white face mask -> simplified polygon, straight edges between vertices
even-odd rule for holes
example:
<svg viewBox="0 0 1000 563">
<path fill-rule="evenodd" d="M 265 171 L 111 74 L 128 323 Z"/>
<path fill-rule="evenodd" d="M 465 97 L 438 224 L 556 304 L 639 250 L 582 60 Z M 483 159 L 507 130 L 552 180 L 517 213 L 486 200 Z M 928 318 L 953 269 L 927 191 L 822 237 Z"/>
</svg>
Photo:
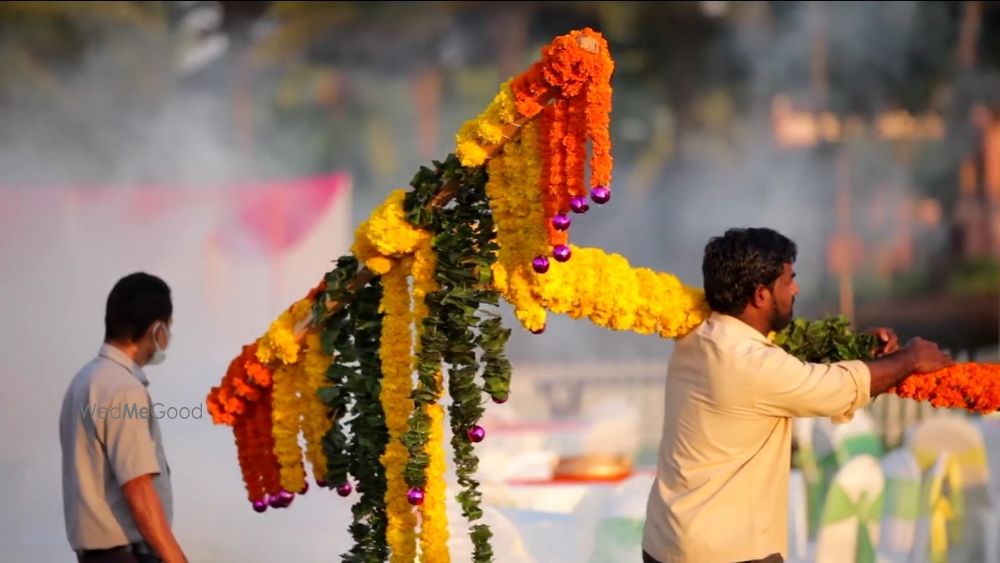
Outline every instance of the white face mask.
<svg viewBox="0 0 1000 563">
<path fill-rule="evenodd" d="M 147 365 L 156 365 L 164 362 L 166 355 L 165 351 L 173 335 L 169 331 L 164 323 L 158 321 L 159 325 L 153 329 L 153 337 L 154 345 L 156 348 L 152 357 L 148 360 Z M 161 328 L 167 331 L 167 344 L 161 348 L 156 333 Z"/>
</svg>

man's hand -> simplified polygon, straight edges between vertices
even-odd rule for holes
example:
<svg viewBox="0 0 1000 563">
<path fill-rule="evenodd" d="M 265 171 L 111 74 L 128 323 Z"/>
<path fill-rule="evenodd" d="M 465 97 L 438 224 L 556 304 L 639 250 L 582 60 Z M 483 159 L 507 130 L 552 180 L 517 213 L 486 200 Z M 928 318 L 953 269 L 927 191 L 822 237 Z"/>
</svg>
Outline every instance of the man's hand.
<svg viewBox="0 0 1000 563">
<path fill-rule="evenodd" d="M 165 563 L 187 563 L 187 559 L 172 532 L 164 512 L 160 498 L 153 485 L 151 473 L 131 479 L 122 486 L 123 493 L 140 533 Z"/>
<path fill-rule="evenodd" d="M 874 353 L 876 357 L 880 357 L 894 353 L 900 349 L 898 337 L 892 329 L 886 328 L 872 328 L 865 332 L 874 336 L 878 339 L 879 345 Z"/>
<path fill-rule="evenodd" d="M 870 377 L 870 397 L 875 397 L 893 387 L 908 376 L 915 373 L 929 373 L 949 366 L 954 363 L 947 353 L 942 352 L 935 343 L 919 338 L 914 338 L 908 342 L 906 347 L 895 353 L 885 353 L 875 359 L 864 362 L 869 367 Z M 896 342 L 894 333 L 889 340 L 898 348 L 898 342 Z"/>
<path fill-rule="evenodd" d="M 903 352 L 911 356 L 913 369 L 913 373 L 930 373 L 950 366 L 955 363 L 950 356 L 945 352 L 941 351 L 935 343 L 919 338 L 913 338 L 908 343 Z"/>
</svg>

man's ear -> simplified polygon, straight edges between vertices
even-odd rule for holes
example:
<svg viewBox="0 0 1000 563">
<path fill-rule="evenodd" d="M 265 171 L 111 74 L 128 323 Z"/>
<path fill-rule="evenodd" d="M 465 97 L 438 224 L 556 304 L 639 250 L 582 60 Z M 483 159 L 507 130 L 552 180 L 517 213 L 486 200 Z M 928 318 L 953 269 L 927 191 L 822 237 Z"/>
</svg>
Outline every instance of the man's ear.
<svg viewBox="0 0 1000 563">
<path fill-rule="evenodd" d="M 749 304 L 750 307 L 759 309 L 768 306 L 771 300 L 771 294 L 769 289 L 763 285 L 758 285 L 755 290 Z"/>
</svg>

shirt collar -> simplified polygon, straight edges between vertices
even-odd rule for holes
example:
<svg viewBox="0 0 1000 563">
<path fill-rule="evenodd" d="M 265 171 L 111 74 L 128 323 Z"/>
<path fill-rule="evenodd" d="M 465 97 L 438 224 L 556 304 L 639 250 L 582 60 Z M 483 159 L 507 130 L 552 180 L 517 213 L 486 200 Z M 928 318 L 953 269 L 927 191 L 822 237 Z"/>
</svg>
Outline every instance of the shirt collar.
<svg viewBox="0 0 1000 563">
<path fill-rule="evenodd" d="M 149 384 L 148 380 L 141 368 L 130 358 L 118 348 L 108 343 L 103 343 L 99 351 L 99 356 L 103 357 L 116 363 L 127 369 L 131 373 L 145 386 Z"/>
<path fill-rule="evenodd" d="M 709 318 L 714 322 L 724 326 L 740 335 L 769 345 L 774 347 L 774 343 L 764 335 L 754 328 L 737 318 L 729 315 L 713 311 Z"/>
</svg>

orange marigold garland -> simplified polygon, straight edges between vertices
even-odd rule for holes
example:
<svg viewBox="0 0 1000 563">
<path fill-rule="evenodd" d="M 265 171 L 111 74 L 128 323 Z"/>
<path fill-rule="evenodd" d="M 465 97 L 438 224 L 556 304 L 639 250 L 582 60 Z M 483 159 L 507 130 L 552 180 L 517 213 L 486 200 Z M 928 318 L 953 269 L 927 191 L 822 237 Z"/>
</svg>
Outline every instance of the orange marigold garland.
<svg viewBox="0 0 1000 563">
<path fill-rule="evenodd" d="M 239 464 L 249 499 L 256 511 L 263 512 L 270 502 L 272 506 L 278 506 L 287 500 L 280 495 L 279 468 L 278 461 L 274 454 L 274 443 L 271 433 L 271 396 L 270 389 L 264 389 L 259 400 L 246 404 L 245 414 L 235 419 L 232 426 L 237 447 Z"/>
<path fill-rule="evenodd" d="M 241 354 L 232 360 L 220 385 L 212 388 L 206 400 L 206 404 L 214 423 L 219 424 L 234 425 L 239 417 L 243 416 L 249 403 L 259 400 L 262 390 L 271 387 L 271 370 L 257 360 L 256 355 L 257 343 L 243 347 Z"/>
<path fill-rule="evenodd" d="M 232 426 L 237 449 L 238 460 L 249 501 L 254 504 L 255 510 L 259 505 L 262 510 L 265 499 L 265 493 L 260 474 L 255 464 L 257 455 L 256 449 L 259 444 L 255 443 L 251 431 L 253 421 L 252 417 L 243 416 Z"/>
<path fill-rule="evenodd" d="M 578 96 L 569 100 L 559 100 L 564 105 L 566 133 L 563 137 L 562 142 L 564 147 L 565 189 L 561 206 L 565 209 L 571 197 L 586 197 L 587 191 L 585 182 L 586 177 L 588 129 L 587 117 L 588 101 L 586 96 Z"/>
<path fill-rule="evenodd" d="M 594 187 L 603 187 L 610 189 L 612 176 L 613 160 L 611 153 L 610 126 L 610 115 L 612 103 L 612 89 L 610 85 L 610 78 L 613 71 L 613 61 L 608 57 L 596 72 L 598 76 L 587 85 L 585 111 L 586 115 L 587 133 L 591 143 L 591 153 L 590 168 L 591 172 L 590 185 Z"/>
<path fill-rule="evenodd" d="M 934 407 L 961 408 L 981 413 L 996 412 L 1000 407 L 1000 364 L 959 363 L 932 373 L 911 375 L 902 381 L 895 389 L 895 393 L 901 397 L 930 402 Z"/>
<path fill-rule="evenodd" d="M 571 256 L 567 232 L 571 221 L 566 212 L 585 213 L 589 208 L 586 197 L 586 165 L 587 143 L 591 141 L 591 197 L 595 203 L 602 204 L 610 200 L 611 161 L 609 132 L 611 99 L 610 79 L 613 68 L 606 41 L 590 28 L 561 36 L 542 49 L 542 59 L 511 83 L 518 113 L 530 118 L 541 112 L 543 170 L 540 179 L 544 220 L 552 255 L 558 262 L 566 262 Z M 532 263 L 537 273 L 545 273 L 549 266 L 547 257 L 539 254 Z M 555 95 L 555 102 L 548 107 L 546 93 Z"/>
<path fill-rule="evenodd" d="M 568 241 L 568 218 L 554 218 L 561 213 L 564 217 L 568 209 L 569 199 L 567 193 L 567 179 L 565 168 L 566 155 L 563 140 L 567 135 L 566 126 L 566 115 L 568 105 L 565 100 L 557 100 L 542 111 L 540 118 L 540 139 L 539 148 L 541 152 L 542 169 L 539 179 L 542 197 L 543 212 L 542 216 L 547 230 L 549 245 L 554 248 L 558 245 L 565 245 Z"/>
</svg>

